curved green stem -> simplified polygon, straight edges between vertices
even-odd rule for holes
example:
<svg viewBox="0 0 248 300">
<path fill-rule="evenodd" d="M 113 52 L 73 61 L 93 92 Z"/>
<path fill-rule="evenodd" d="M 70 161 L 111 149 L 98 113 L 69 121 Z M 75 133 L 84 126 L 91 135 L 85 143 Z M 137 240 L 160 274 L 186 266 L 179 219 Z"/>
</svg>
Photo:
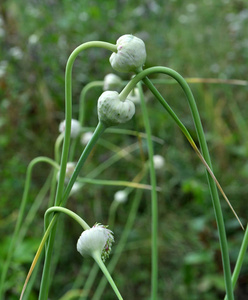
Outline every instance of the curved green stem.
<svg viewBox="0 0 248 300">
<path fill-rule="evenodd" d="M 79 119 L 78 119 L 81 125 L 83 126 L 84 120 L 85 103 L 86 95 L 90 89 L 97 87 L 102 87 L 104 83 L 103 81 L 93 81 L 84 86 L 80 94 L 79 109 Z"/>
<path fill-rule="evenodd" d="M 66 208 L 58 206 L 53 206 L 46 210 L 45 216 L 44 219 L 44 227 L 46 231 L 49 225 L 49 221 L 48 216 L 52 213 L 57 212 L 61 212 L 65 214 L 66 214 L 72 218 L 85 230 L 90 229 L 90 227 L 82 218 L 72 211 Z"/>
<path fill-rule="evenodd" d="M 13 235 L 10 244 L 8 252 L 7 257 L 4 264 L 1 276 L 0 291 L 0 299 L 4 299 L 4 284 L 10 263 L 11 259 L 12 258 L 20 230 L 24 215 L 26 206 L 27 205 L 28 195 L 30 187 L 31 179 L 33 168 L 37 163 L 44 162 L 49 164 L 52 166 L 57 169 L 59 168 L 58 164 L 51 159 L 46 157 L 37 157 L 30 162 L 27 169 L 26 176 L 25 185 L 18 216 Z"/>
<path fill-rule="evenodd" d="M 103 48 L 109 50 L 113 52 L 117 51 L 116 45 L 111 44 L 106 42 L 97 41 L 88 42 L 83 44 L 79 46 L 73 51 L 68 59 L 66 67 L 65 76 L 65 133 L 64 142 L 62 150 L 61 164 L 60 175 L 57 190 L 55 201 L 55 204 L 58 204 L 61 200 L 63 191 L 63 187 L 65 178 L 66 166 L 69 151 L 70 139 L 72 111 L 72 68 L 75 60 L 79 53 L 87 49 L 94 47 L 98 47 Z"/>
<path fill-rule="evenodd" d="M 87 145 L 86 146 L 75 168 L 73 173 L 65 190 L 59 206 L 63 206 L 65 205 L 68 198 L 71 190 L 76 180 L 79 173 L 91 151 L 94 146 L 99 138 L 103 133 L 103 131 L 104 133 L 106 126 L 99 122 L 93 135 L 91 139 Z M 56 231 L 56 226 L 54 226 L 51 231 L 51 233 L 47 247 L 46 251 L 46 255 L 44 267 L 41 284 L 40 295 L 40 300 L 47 299 L 48 295 L 48 291 L 47 287 L 49 283 L 50 266 L 51 262 L 52 252 Z M 52 220 L 55 219 L 56 222 L 58 215 L 55 215 Z"/>
<path fill-rule="evenodd" d="M 143 81 L 164 107 L 164 108 L 168 109 L 168 105 L 161 95 L 158 92 L 151 82 L 146 76 L 147 76 L 153 73 L 162 73 L 168 75 L 172 77 L 179 83 L 186 95 L 187 99 L 189 103 L 196 129 L 199 141 L 203 154 L 203 156 L 210 168 L 212 169 L 211 161 L 202 126 L 200 118 L 194 98 L 192 93 L 187 83 L 182 76 L 175 71 L 171 69 L 163 67 L 154 67 L 145 70 L 141 72 L 133 78 L 131 82 L 123 89 L 122 93 L 122 97 L 126 97 L 138 82 L 143 79 Z M 208 180 L 211 194 L 219 233 L 220 245 L 222 256 L 225 283 L 228 300 L 233 300 L 234 298 L 232 285 L 231 280 L 231 274 L 230 265 L 226 235 L 223 217 L 220 203 L 217 188 L 213 179 L 208 172 L 207 174 Z M 181 129 L 181 125 L 180 123 L 171 109 L 167 110 L 180 127 Z"/>
<path fill-rule="evenodd" d="M 101 258 L 101 256 L 99 252 L 94 252 L 92 255 L 92 256 L 98 265 L 101 269 L 105 276 L 109 282 L 111 286 L 119 300 L 123 300 L 123 299 L 116 285 L 106 267 Z"/>
<path fill-rule="evenodd" d="M 93 47 L 97 47 L 104 48 L 113 52 L 117 51 L 116 45 L 105 42 L 97 41 L 91 41 L 83 44 L 79 46 L 73 51 L 68 59 L 66 67 L 65 76 L 65 126 L 64 141 L 62 151 L 60 169 L 60 174 L 57 187 L 55 199 L 54 204 L 59 206 L 61 202 L 63 202 L 62 198 L 63 194 L 64 183 L 66 170 L 66 166 L 68 158 L 70 142 L 71 123 L 72 115 L 72 70 L 74 62 L 79 53 L 85 50 Z M 44 270 L 42 276 L 41 286 L 39 298 L 41 300 L 46 300 L 48 296 L 48 288 L 50 264 L 51 257 L 53 245 L 53 240 L 55 235 L 56 225 L 52 230 L 53 236 L 49 242 L 44 266 Z M 68 189 L 66 193 L 67 197 L 69 196 Z M 70 189 L 73 186 L 69 186 Z M 49 258 L 46 258 L 48 254 Z"/>
</svg>

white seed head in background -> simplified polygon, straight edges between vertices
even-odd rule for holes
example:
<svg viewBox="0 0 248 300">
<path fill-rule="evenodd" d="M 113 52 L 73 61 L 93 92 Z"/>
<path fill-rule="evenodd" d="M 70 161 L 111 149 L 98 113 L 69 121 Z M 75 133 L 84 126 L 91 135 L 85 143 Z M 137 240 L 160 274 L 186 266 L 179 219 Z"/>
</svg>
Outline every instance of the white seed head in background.
<svg viewBox="0 0 248 300">
<path fill-rule="evenodd" d="M 74 119 L 72 119 L 71 122 L 71 138 L 77 138 L 80 133 L 82 128 L 79 121 L 78 121 Z M 64 131 L 65 133 L 65 120 L 61 122 L 59 126 L 59 132 L 63 133 Z"/>
<path fill-rule="evenodd" d="M 104 81 L 103 90 L 106 91 L 108 90 L 113 91 L 120 91 L 123 85 L 122 83 L 122 79 L 118 76 L 112 73 L 109 74 L 108 74 L 104 77 Z"/>
<path fill-rule="evenodd" d="M 157 170 L 163 169 L 164 165 L 165 167 L 165 162 L 164 158 L 160 155 L 155 155 L 153 156 L 154 168 Z"/>
<path fill-rule="evenodd" d="M 81 137 L 80 141 L 82 145 L 87 145 L 89 141 L 90 141 L 93 135 L 93 132 L 86 132 L 82 134 Z"/>
<path fill-rule="evenodd" d="M 127 201 L 128 197 L 128 193 L 124 190 L 119 190 L 121 191 L 117 191 L 114 195 L 114 201 L 121 203 L 123 203 Z"/>
</svg>

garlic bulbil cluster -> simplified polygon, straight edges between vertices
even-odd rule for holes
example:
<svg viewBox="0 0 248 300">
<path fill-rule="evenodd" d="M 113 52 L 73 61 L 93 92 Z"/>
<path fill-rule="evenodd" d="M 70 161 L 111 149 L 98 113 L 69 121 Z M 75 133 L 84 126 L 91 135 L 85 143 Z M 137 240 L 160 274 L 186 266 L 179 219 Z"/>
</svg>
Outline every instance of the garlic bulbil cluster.
<svg viewBox="0 0 248 300">
<path fill-rule="evenodd" d="M 132 118 L 135 112 L 135 106 L 133 102 L 127 99 L 125 101 L 121 101 L 118 92 L 114 91 L 107 91 L 103 93 L 102 94 L 98 100 L 98 114 L 99 120 L 107 126 L 112 126 L 127 122 L 128 121 Z"/>
<path fill-rule="evenodd" d="M 134 72 L 140 69 L 144 64 L 146 60 L 146 50 L 144 42 L 140 39 L 132 35 L 128 34 L 122 36 L 118 39 L 116 43 L 117 49 L 117 53 L 113 53 L 110 57 L 110 63 L 113 68 L 117 71 L 122 72 Z"/>
<path fill-rule="evenodd" d="M 77 244 L 77 251 L 83 256 L 92 256 L 93 253 L 98 252 L 99 252 L 103 261 L 104 262 L 109 256 L 114 239 L 113 233 L 111 230 L 107 229 L 107 226 L 102 225 L 98 223 L 96 223 L 93 227 L 84 231 L 83 232 L 79 238 Z"/>
</svg>

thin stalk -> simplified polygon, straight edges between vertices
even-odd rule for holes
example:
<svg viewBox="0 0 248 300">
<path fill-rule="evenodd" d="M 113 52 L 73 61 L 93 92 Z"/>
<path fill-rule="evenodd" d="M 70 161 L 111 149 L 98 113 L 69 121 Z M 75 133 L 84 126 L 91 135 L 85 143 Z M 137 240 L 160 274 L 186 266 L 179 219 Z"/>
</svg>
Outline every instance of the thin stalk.
<svg viewBox="0 0 248 300">
<path fill-rule="evenodd" d="M 38 210 L 41 205 L 42 204 L 46 194 L 48 193 L 51 183 L 52 172 L 51 171 L 45 182 L 43 186 L 40 190 L 35 199 L 32 205 L 27 214 L 26 218 L 25 218 L 21 227 L 20 232 L 18 236 L 18 243 L 20 243 L 23 239 L 24 238 L 29 227 L 35 217 Z"/>
<path fill-rule="evenodd" d="M 0 286 L 0 299 L 4 299 L 4 284 L 12 257 L 14 252 L 20 230 L 23 220 L 26 207 L 27 203 L 29 190 L 30 188 L 32 173 L 34 166 L 38 163 L 43 162 L 47 163 L 51 165 L 55 168 L 58 168 L 58 165 L 52 159 L 45 157 L 37 157 L 30 162 L 28 166 L 26 174 L 25 185 L 23 194 L 20 207 L 18 216 L 13 235 L 10 244 L 8 251 L 8 253 L 2 270 Z"/>
<path fill-rule="evenodd" d="M 157 240 L 158 232 L 158 210 L 156 186 L 157 184 L 156 179 L 156 175 L 153 158 L 154 154 L 152 141 L 151 134 L 151 128 L 147 108 L 145 102 L 143 91 L 140 82 L 138 85 L 140 96 L 140 100 L 142 114 L 144 121 L 145 130 L 147 135 L 147 141 L 149 160 L 150 181 L 152 186 L 151 193 L 151 209 L 152 217 L 151 215 L 152 223 L 151 235 L 152 241 L 152 267 L 151 290 L 151 299 L 155 300 L 157 299 L 158 281 L 158 244 Z"/>
<path fill-rule="evenodd" d="M 66 66 L 65 77 L 65 126 L 64 141 L 62 151 L 60 167 L 60 174 L 57 187 L 55 199 L 54 203 L 59 206 L 62 201 L 63 193 L 65 176 L 70 144 L 71 121 L 72 117 L 72 70 L 74 62 L 79 53 L 87 49 L 94 47 L 99 47 L 104 48 L 113 52 L 117 51 L 116 45 L 104 42 L 98 41 L 91 41 L 83 44 L 79 46 L 73 51 L 68 59 Z M 39 300 L 46 300 L 48 297 L 48 288 L 50 267 L 52 251 L 55 235 L 56 225 L 52 230 L 51 240 L 49 239 L 44 266 L 44 270 L 42 276 L 41 286 Z M 65 201 L 69 195 L 68 190 L 65 195 L 67 195 Z M 70 185 L 69 188 L 73 188 Z"/>
<path fill-rule="evenodd" d="M 52 213 L 58 212 L 66 214 L 72 218 L 85 230 L 86 230 L 90 229 L 90 227 L 82 218 L 72 211 L 66 208 L 59 206 L 53 206 L 46 210 L 46 212 L 44 218 L 44 227 L 46 231 L 49 226 L 49 220 L 48 216 Z"/>
<path fill-rule="evenodd" d="M 76 180 L 78 175 L 84 164 L 92 149 L 101 135 L 102 135 L 106 127 L 101 123 L 99 122 L 93 135 L 91 139 L 87 145 L 86 146 L 78 162 L 73 173 L 65 190 L 59 206 L 63 206 L 65 205 L 68 198 L 71 190 Z M 46 251 L 46 258 L 43 271 L 41 285 L 39 300 L 47 299 L 48 295 L 48 288 L 49 280 L 50 268 L 52 253 L 53 246 L 55 238 L 56 230 L 56 224 L 52 229 L 50 237 L 48 243 Z M 57 215 L 53 218 L 57 219 L 58 215 Z"/>
<path fill-rule="evenodd" d="M 119 242 L 117 246 L 116 247 L 115 251 L 111 260 L 107 267 L 111 275 L 120 257 L 127 242 L 128 237 L 132 229 L 137 213 L 143 191 L 141 190 L 137 190 L 134 197 L 127 221 L 124 228 Z M 107 283 L 106 278 L 103 277 L 100 282 L 98 286 L 92 299 L 93 300 L 99 300 L 103 294 L 104 288 L 105 288 Z M 88 292 L 90 288 L 90 286 L 87 291 Z M 84 298 L 79 299 L 82 300 L 86 298 Z"/>
<path fill-rule="evenodd" d="M 85 105 L 86 95 L 90 89 L 97 87 L 102 87 L 104 83 L 103 81 L 93 81 L 84 86 L 80 94 L 79 107 L 79 119 L 78 119 L 82 127 L 84 124 L 84 119 Z"/>
<path fill-rule="evenodd" d="M 160 102 L 165 108 L 168 106 L 163 98 L 160 97 L 156 89 L 151 82 L 146 76 L 149 74 L 157 72 L 162 73 L 168 75 L 172 77 L 179 83 L 186 95 L 191 110 L 197 133 L 200 145 L 202 150 L 203 156 L 210 168 L 212 169 L 212 166 L 205 137 L 200 118 L 196 104 L 192 93 L 187 83 L 180 74 L 173 70 L 168 68 L 162 67 L 155 67 L 147 70 L 143 71 L 136 76 L 138 82 L 142 76 L 143 81 L 157 98 Z M 223 266 L 225 283 L 228 300 L 234 300 L 233 290 L 231 282 L 231 275 L 229 255 L 225 229 L 223 217 L 220 203 L 217 188 L 215 182 L 207 171 L 207 176 L 213 203 L 219 235 Z M 173 118 L 175 120 L 174 116 L 171 115 Z"/>
<path fill-rule="evenodd" d="M 111 286 L 119 300 L 123 300 L 123 299 L 116 285 L 106 267 L 102 260 L 99 252 L 94 252 L 93 251 L 92 256 L 102 271 L 109 282 Z"/>
<path fill-rule="evenodd" d="M 239 253 L 234 270 L 232 276 L 232 286 L 234 290 L 241 270 L 241 268 L 243 264 L 244 258 L 247 250 L 248 244 L 248 227 L 247 225 L 246 229 L 242 243 Z M 225 296 L 225 300 L 228 300 L 227 295 Z"/>
</svg>

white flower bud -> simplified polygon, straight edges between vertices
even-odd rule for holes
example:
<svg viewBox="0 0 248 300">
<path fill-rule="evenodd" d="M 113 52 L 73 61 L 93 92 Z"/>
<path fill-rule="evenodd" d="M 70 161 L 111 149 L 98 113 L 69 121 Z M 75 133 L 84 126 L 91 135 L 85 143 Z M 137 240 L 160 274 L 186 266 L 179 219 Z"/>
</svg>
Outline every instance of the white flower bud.
<svg viewBox="0 0 248 300">
<path fill-rule="evenodd" d="M 130 93 L 127 98 L 129 99 L 127 100 L 131 100 L 133 103 L 137 104 L 140 103 L 140 95 L 139 90 L 136 86 Z"/>
<path fill-rule="evenodd" d="M 135 107 L 132 101 L 129 101 L 127 98 L 125 101 L 121 101 L 119 97 L 119 94 L 115 91 L 107 91 L 103 93 L 102 94 L 98 100 L 98 113 L 99 121 L 103 122 L 106 126 L 112 126 L 127 122 L 128 121 L 132 118 L 135 112 Z"/>
<path fill-rule="evenodd" d="M 88 144 L 88 143 L 91 139 L 93 135 L 93 132 L 85 132 L 85 133 L 81 135 L 81 137 L 80 141 L 82 145 L 84 145 Z"/>
<path fill-rule="evenodd" d="M 75 169 L 76 165 L 76 163 L 72 162 L 68 162 L 66 166 L 65 181 L 67 183 L 69 182 L 70 178 L 72 175 Z M 58 179 L 60 175 L 60 170 L 57 175 L 57 179 Z"/>
<path fill-rule="evenodd" d="M 81 127 L 80 122 L 74 119 L 72 119 L 71 122 L 71 138 L 75 138 L 79 135 L 81 131 Z M 65 131 L 65 120 L 61 122 L 59 126 L 59 132 L 61 132 L 61 133 Z"/>
<path fill-rule="evenodd" d="M 165 161 L 163 157 L 159 155 L 155 155 L 153 156 L 154 168 L 157 170 L 159 170 L 163 168 L 165 164 Z"/>
<path fill-rule="evenodd" d="M 117 191 L 114 195 L 114 201 L 118 202 L 119 203 L 123 203 L 127 201 L 128 197 L 128 193 L 124 190 L 119 190 L 121 191 Z"/>
<path fill-rule="evenodd" d="M 96 223 L 93 227 L 89 229 L 84 231 L 79 238 L 77 244 L 77 251 L 83 256 L 90 256 L 95 252 L 99 252 L 101 255 L 102 260 L 105 261 L 109 256 L 111 250 L 112 244 L 114 241 L 113 232 L 106 227 L 106 226 L 99 224 Z"/>
<path fill-rule="evenodd" d="M 113 68 L 114 69 L 120 72 L 126 72 L 135 71 L 142 67 L 144 64 L 146 60 L 146 51 L 144 42 L 140 39 L 132 35 L 127 34 L 122 36 L 117 40 L 116 46 L 117 44 L 117 53 L 113 53 L 110 57 L 110 63 Z"/>
<path fill-rule="evenodd" d="M 120 91 L 122 87 L 122 81 L 120 77 L 114 74 L 110 73 L 104 77 L 104 81 L 103 90 L 105 91 L 109 90 L 114 91 Z"/>
</svg>

